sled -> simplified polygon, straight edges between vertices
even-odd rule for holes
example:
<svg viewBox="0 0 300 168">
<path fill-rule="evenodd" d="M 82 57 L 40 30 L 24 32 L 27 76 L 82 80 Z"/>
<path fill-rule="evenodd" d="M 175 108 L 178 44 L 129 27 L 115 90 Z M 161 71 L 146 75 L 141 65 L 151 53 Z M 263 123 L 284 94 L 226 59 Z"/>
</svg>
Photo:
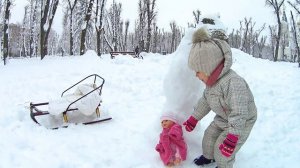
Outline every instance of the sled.
<svg viewBox="0 0 300 168">
<path fill-rule="evenodd" d="M 30 116 L 33 121 L 37 124 L 43 126 L 47 128 L 56 129 L 62 127 L 67 127 L 71 124 L 83 124 L 85 125 L 98 123 L 113 119 L 105 113 L 100 110 L 102 101 L 101 97 L 102 90 L 105 80 L 100 76 L 96 74 L 92 74 L 84 78 L 65 90 L 61 94 L 61 98 L 58 102 L 62 100 L 64 106 L 59 106 L 61 107 L 56 109 L 50 107 L 50 105 L 55 106 L 55 103 L 51 102 L 34 103 L 30 102 Z M 83 102 L 89 105 L 92 104 L 95 105 L 84 109 L 89 111 L 83 112 L 82 108 L 77 107 Z M 90 104 L 85 102 L 91 101 L 92 100 Z M 70 92 L 75 90 L 75 92 L 73 93 Z M 53 110 L 50 112 L 51 109 L 55 109 Z M 85 83 L 90 82 L 92 83 Z"/>
</svg>

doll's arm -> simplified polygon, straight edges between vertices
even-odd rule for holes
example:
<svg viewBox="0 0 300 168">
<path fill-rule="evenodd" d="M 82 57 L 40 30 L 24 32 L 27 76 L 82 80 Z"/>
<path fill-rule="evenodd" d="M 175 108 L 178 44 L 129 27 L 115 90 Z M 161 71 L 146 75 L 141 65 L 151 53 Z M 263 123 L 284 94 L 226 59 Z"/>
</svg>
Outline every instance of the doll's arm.
<svg viewBox="0 0 300 168">
<path fill-rule="evenodd" d="M 160 135 L 160 139 L 158 144 L 157 144 L 155 149 L 160 153 L 163 153 L 170 143 L 170 141 L 169 137 L 166 133 L 162 132 Z"/>
<path fill-rule="evenodd" d="M 164 152 L 164 149 L 161 143 L 158 143 L 155 148 L 156 151 L 160 153 Z"/>
<path fill-rule="evenodd" d="M 172 126 L 169 132 L 169 135 L 171 139 L 176 140 L 181 140 L 183 138 L 182 135 L 183 137 L 182 128 L 180 125 L 176 124 L 173 126 Z"/>
</svg>

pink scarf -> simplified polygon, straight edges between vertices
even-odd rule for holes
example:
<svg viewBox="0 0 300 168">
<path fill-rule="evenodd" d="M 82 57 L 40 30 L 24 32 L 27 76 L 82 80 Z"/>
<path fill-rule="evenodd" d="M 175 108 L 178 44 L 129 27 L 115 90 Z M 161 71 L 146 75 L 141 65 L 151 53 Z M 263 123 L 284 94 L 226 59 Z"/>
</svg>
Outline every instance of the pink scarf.
<svg viewBox="0 0 300 168">
<path fill-rule="evenodd" d="M 225 60 L 224 58 L 218 66 L 217 66 L 209 77 L 207 83 L 206 81 L 206 85 L 210 87 L 214 85 L 218 79 L 224 67 L 224 64 Z"/>
</svg>

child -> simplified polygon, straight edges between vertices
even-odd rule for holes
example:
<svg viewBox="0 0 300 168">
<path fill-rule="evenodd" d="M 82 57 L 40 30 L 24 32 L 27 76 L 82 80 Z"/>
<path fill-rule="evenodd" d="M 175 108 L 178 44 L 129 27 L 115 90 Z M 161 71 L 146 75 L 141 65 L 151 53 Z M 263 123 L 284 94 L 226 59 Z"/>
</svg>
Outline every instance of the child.
<svg viewBox="0 0 300 168">
<path fill-rule="evenodd" d="M 160 153 L 160 157 L 165 165 L 169 167 L 175 166 L 180 164 L 182 160 L 183 161 L 186 160 L 187 151 L 187 147 L 183 137 L 182 129 L 181 125 L 177 124 L 177 121 L 175 117 L 171 116 L 162 116 L 161 119 L 161 125 L 163 129 L 160 135 L 160 139 L 158 144 L 156 146 L 156 151 Z"/>
<path fill-rule="evenodd" d="M 187 121 L 183 123 L 187 131 L 190 132 L 195 128 L 198 121 L 208 114 L 211 110 L 216 113 L 214 119 L 205 131 L 203 138 L 202 145 L 203 154 L 194 160 L 195 165 L 203 165 L 215 162 L 217 163 L 218 168 L 232 168 L 235 159 L 235 155 L 247 139 L 257 118 L 257 112 L 252 93 L 246 81 L 235 72 L 230 69 L 232 64 L 232 55 L 230 46 L 223 40 L 211 37 L 205 28 L 200 28 L 193 35 L 193 44 L 189 55 L 188 66 L 195 72 L 197 77 L 206 84 L 206 87 L 194 110 L 194 111 Z"/>
</svg>

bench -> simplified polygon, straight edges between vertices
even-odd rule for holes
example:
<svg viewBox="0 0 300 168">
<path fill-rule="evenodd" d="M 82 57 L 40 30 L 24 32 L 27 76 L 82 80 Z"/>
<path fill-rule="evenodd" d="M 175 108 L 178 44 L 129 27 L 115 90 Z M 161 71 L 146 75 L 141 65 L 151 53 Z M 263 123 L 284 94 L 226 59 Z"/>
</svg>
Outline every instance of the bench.
<svg viewBox="0 0 300 168">
<path fill-rule="evenodd" d="M 110 51 L 111 59 L 115 58 L 115 56 L 120 55 L 130 55 L 134 58 L 143 58 L 139 56 L 139 54 L 134 53 L 136 52 L 130 51 L 112 51 L 111 53 Z"/>
</svg>

